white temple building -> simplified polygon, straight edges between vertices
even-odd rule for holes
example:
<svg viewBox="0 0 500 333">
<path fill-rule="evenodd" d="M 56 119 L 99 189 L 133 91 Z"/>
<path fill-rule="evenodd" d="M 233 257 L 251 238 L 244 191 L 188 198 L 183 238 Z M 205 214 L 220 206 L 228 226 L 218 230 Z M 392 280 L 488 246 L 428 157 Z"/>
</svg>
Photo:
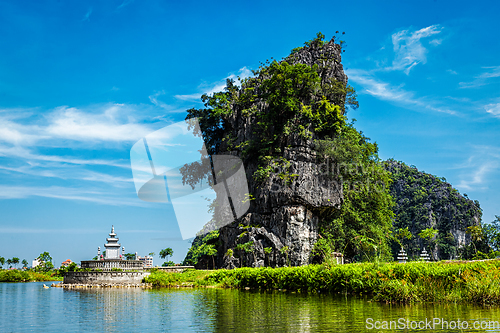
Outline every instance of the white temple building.
<svg viewBox="0 0 500 333">
<path fill-rule="evenodd" d="M 118 243 L 119 239 L 114 231 L 114 226 L 112 226 L 111 233 L 109 234 L 109 238 L 106 238 L 107 244 L 104 245 L 106 249 L 105 258 L 106 259 L 121 259 L 122 257 L 120 250 L 121 245 Z M 124 251 L 124 248 L 121 250 Z"/>
<path fill-rule="evenodd" d="M 114 230 L 114 226 L 112 226 L 111 231 L 106 239 L 105 249 L 105 255 L 101 255 L 101 249 L 99 246 L 97 260 L 91 260 L 81 261 L 81 267 L 84 268 L 97 269 L 105 271 L 116 269 L 125 270 L 143 270 L 144 266 L 144 262 L 137 260 L 124 260 L 123 256 L 125 249 L 118 243 L 119 239 Z"/>
</svg>

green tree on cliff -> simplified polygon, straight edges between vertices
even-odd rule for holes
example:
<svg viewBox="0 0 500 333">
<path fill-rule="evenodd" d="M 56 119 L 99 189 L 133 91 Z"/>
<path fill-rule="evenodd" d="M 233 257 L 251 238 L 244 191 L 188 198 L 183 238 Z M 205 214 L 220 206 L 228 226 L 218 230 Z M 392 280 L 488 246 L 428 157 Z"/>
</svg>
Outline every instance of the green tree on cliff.
<svg viewBox="0 0 500 333">
<path fill-rule="evenodd" d="M 418 234 L 418 235 L 424 242 L 427 246 L 432 256 L 435 243 L 435 241 L 433 241 L 437 235 L 438 234 L 438 230 L 433 228 L 427 228 L 423 230 Z"/>
</svg>

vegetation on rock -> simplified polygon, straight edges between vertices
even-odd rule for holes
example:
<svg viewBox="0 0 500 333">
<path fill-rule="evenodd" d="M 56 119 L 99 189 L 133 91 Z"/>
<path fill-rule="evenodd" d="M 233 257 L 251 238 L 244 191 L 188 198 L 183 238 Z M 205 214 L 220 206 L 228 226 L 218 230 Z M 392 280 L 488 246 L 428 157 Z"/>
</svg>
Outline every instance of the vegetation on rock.
<svg viewBox="0 0 500 333">
<path fill-rule="evenodd" d="M 390 192 L 394 199 L 396 204 L 394 208 L 395 217 L 393 230 L 408 228 L 413 237 L 403 240 L 404 247 L 410 258 L 417 258 L 425 245 L 435 259 L 470 258 L 479 250 L 487 251 L 487 244 L 483 241 L 476 241 L 477 249 L 470 242 L 471 236 L 467 229 L 475 226 L 480 228 L 480 224 L 482 212 L 478 201 L 473 201 L 462 195 L 443 179 L 420 171 L 416 168 L 390 159 L 384 163 L 386 169 L 390 172 L 392 180 Z M 393 241 L 393 253 L 397 253 L 400 245 Z"/>
<path fill-rule="evenodd" d="M 316 50 L 335 44 L 324 42 L 324 36 L 320 32 L 316 38 L 306 43 L 302 50 L 296 50 L 283 61 L 268 61 L 253 72 L 254 76 L 243 80 L 240 87 L 228 79 L 225 91 L 201 96 L 206 108 L 188 110 L 188 118 L 198 117 L 208 152 L 212 155 L 229 151 L 242 157 L 246 163 L 259 162 L 249 181 L 257 183 L 266 181 L 274 170 L 280 170 L 279 177 L 292 187 L 297 175 L 289 171 L 290 162 L 284 153 L 290 146 L 290 137 L 318 150 L 318 164 L 328 160 L 343 169 L 340 174 L 333 172 L 330 186 L 341 186 L 344 192 L 344 202 L 340 210 L 331 207 L 314 211 L 321 217 L 320 234 L 326 247 L 333 251 L 346 252 L 347 256 L 355 260 L 390 257 L 387 235 L 391 227 L 392 201 L 388 193 L 389 175 L 381 166 L 377 153 L 377 145 L 372 143 L 350 123 L 346 122 L 346 108 L 358 106 L 354 89 L 348 85 L 346 80 L 327 73 L 329 69 L 316 64 L 308 65 L 300 62 L 298 57 L 307 49 Z M 236 130 L 233 117 L 241 117 L 241 121 L 252 125 L 252 134 L 243 140 L 235 136 Z M 197 238 L 184 263 L 194 262 L 192 258 L 204 254 L 194 249 L 203 249 L 203 238 Z M 210 237 L 212 244 L 217 243 Z M 324 170 L 329 173 L 335 170 Z"/>
</svg>

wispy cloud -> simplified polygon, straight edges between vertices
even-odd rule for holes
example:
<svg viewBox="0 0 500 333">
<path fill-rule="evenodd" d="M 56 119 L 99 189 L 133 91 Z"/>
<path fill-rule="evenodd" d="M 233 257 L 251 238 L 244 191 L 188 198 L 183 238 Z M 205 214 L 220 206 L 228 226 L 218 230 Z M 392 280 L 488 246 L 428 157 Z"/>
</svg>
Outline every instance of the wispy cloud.
<svg viewBox="0 0 500 333">
<path fill-rule="evenodd" d="M 493 104 L 489 104 L 484 107 L 486 110 L 486 112 L 491 114 L 495 117 L 500 118 L 500 103 L 495 103 Z"/>
<path fill-rule="evenodd" d="M 407 74 L 409 74 L 410 70 L 420 63 L 426 63 L 427 59 L 426 55 L 427 51 L 422 42 L 423 39 L 440 33 L 443 28 L 439 25 L 433 25 L 416 31 L 402 30 L 397 32 L 392 35 L 393 51 L 394 49 L 395 56 L 391 67 L 385 69 L 398 70 L 402 70 Z M 435 45 L 439 45 L 443 41 L 436 39 L 430 41 L 430 44 Z"/>
<path fill-rule="evenodd" d="M 460 183 L 455 186 L 458 188 L 464 190 L 475 190 L 488 188 L 484 186 L 487 175 L 493 170 L 497 168 L 498 163 L 494 162 L 488 162 L 478 166 L 467 176 L 461 179 Z"/>
<path fill-rule="evenodd" d="M 130 170 L 130 164 L 127 151 L 132 143 L 166 124 L 163 119 L 153 119 L 155 112 L 147 112 L 153 107 L 116 104 L 108 104 L 76 108 L 64 106 L 49 110 L 40 110 L 34 113 L 30 110 L 8 109 L 0 110 L 0 192 L 0 199 L 39 197 L 48 197 L 66 200 L 83 201 L 109 205 L 129 205 L 142 206 L 141 201 L 136 197 Z M 18 186 L 8 185 L 15 181 L 30 184 L 34 182 L 37 186 Z M 67 187 L 54 187 L 63 182 Z M 94 191 L 87 190 L 97 187 Z"/>
<path fill-rule="evenodd" d="M 87 110 L 63 106 L 54 109 L 41 118 L 35 121 L 31 120 L 21 117 L 14 119 L 6 112 L 0 114 L 0 143 L 6 143 L 18 146 L 32 146 L 44 142 L 63 139 L 81 142 L 94 142 L 98 141 L 119 142 L 133 142 L 152 131 L 152 126 L 135 118 L 130 107 L 122 104 L 113 104 L 109 105 L 91 107 Z M 17 111 L 12 109 L 12 113 Z"/>
<path fill-rule="evenodd" d="M 78 166 L 59 163 L 55 164 L 55 163 L 48 164 L 44 163 L 23 163 L 22 165 L 13 167 L 0 165 L 0 172 L 7 173 L 16 173 L 38 177 L 53 178 L 57 178 L 67 180 L 88 181 L 109 184 L 116 187 L 123 187 L 128 185 L 126 184 L 133 184 L 133 179 L 131 178 L 116 176 L 94 171 L 83 169 Z"/>
<path fill-rule="evenodd" d="M 477 76 L 475 76 L 474 80 L 473 80 L 469 82 L 460 82 L 459 84 L 460 88 L 475 88 L 483 86 L 488 84 L 492 81 L 488 79 L 500 77 L 500 66 L 493 66 L 491 67 L 484 67 L 482 68 L 487 70 Z"/>
<path fill-rule="evenodd" d="M 500 147 L 490 146 L 480 146 L 476 145 L 472 147 L 474 153 L 463 163 L 455 168 L 464 170 L 459 176 L 460 178 L 460 183 L 456 185 L 457 188 L 470 191 L 487 189 L 491 179 L 495 177 L 493 174 L 498 172 L 500 164 Z"/>
<path fill-rule="evenodd" d="M 237 74 L 231 74 L 227 77 L 219 81 L 208 84 L 204 84 L 199 87 L 200 92 L 191 94 L 181 95 L 175 95 L 174 97 L 180 100 L 187 101 L 199 101 L 201 96 L 204 94 L 210 95 L 217 92 L 223 91 L 226 86 L 226 80 L 229 79 L 233 80 L 236 84 L 240 84 L 246 78 L 250 77 L 252 74 L 251 70 L 246 67 L 244 67 L 239 70 Z"/>
<path fill-rule="evenodd" d="M 455 115 L 458 113 L 453 110 L 435 105 L 436 102 L 433 101 L 428 98 L 416 98 L 414 93 L 405 90 L 400 87 L 393 86 L 374 77 L 368 72 L 360 70 L 352 69 L 346 71 L 351 81 L 355 82 L 363 87 L 363 90 L 358 90 L 359 93 L 366 93 L 382 100 L 384 100 L 397 103 L 416 110 L 429 110 L 431 111 Z"/>
<path fill-rule="evenodd" d="M 128 141 L 135 141 L 147 134 L 151 130 L 148 126 L 131 121 L 120 121 L 118 114 L 122 108 L 118 105 L 113 105 L 105 109 L 102 114 L 90 114 L 79 110 L 75 108 L 62 107 L 55 110 L 50 117 L 50 124 L 42 131 L 53 137 L 81 141 L 93 140 L 102 141 L 117 141 L 121 142 Z"/>
<path fill-rule="evenodd" d="M 96 190 L 84 190 L 80 189 L 54 186 L 45 187 L 27 186 L 18 186 L 0 185 L 0 199 L 22 199 L 32 197 L 41 197 L 61 199 L 65 200 L 89 202 L 107 205 L 122 206 L 136 206 L 141 207 L 152 206 L 134 197 L 126 198 L 120 197 L 113 193 Z"/>
<path fill-rule="evenodd" d="M 92 7 L 90 7 L 84 16 L 85 17 L 81 20 L 84 21 L 89 21 L 93 10 Z"/>
<path fill-rule="evenodd" d="M 125 0 L 116 8 L 119 9 L 120 9 L 124 7 L 129 5 L 130 4 L 134 2 L 134 0 Z"/>
<path fill-rule="evenodd" d="M 170 105 L 160 100 L 159 97 L 163 95 L 166 95 L 165 91 L 161 90 L 156 92 L 148 97 L 152 104 L 156 106 L 157 107 L 164 109 L 166 112 L 171 113 L 182 113 L 186 111 L 185 109 L 176 107 L 177 106 Z M 165 118 L 163 117 L 165 116 L 161 116 L 159 117 L 155 117 L 155 119 Z M 201 95 L 197 97 L 199 98 Z"/>
<path fill-rule="evenodd" d="M 93 234 L 102 233 L 102 231 L 97 229 L 88 228 L 82 229 L 63 229 L 59 228 L 55 229 L 49 229 L 43 228 L 45 229 L 35 228 L 27 228 L 5 227 L 0 227 L 0 233 L 4 234 L 11 233 L 9 234 L 15 233 L 26 234 L 28 233 L 43 234 Z"/>
<path fill-rule="evenodd" d="M 130 168 L 130 164 L 127 162 L 118 160 L 110 159 L 109 160 L 103 159 L 91 159 L 77 158 L 69 156 L 65 156 L 49 155 L 33 153 L 30 149 L 16 146 L 12 147 L 0 146 L 0 156 L 8 157 L 12 158 L 13 157 L 28 161 L 44 161 L 62 163 L 67 163 L 77 165 L 94 165 L 111 166 L 121 168 Z"/>
</svg>

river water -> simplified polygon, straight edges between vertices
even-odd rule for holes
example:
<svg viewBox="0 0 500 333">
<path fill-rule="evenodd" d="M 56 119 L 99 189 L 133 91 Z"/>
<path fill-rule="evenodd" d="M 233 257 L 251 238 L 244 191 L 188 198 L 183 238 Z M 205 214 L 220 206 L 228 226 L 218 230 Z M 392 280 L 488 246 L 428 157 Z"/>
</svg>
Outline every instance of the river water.
<svg viewBox="0 0 500 333">
<path fill-rule="evenodd" d="M 262 292 L 214 289 L 160 289 L 120 288 L 65 290 L 61 288 L 42 289 L 43 282 L 28 283 L 0 283 L 0 332 L 290 332 L 414 332 L 418 331 L 437 332 L 500 332 L 498 325 L 491 321 L 500 321 L 500 308 L 450 304 L 420 304 L 403 306 L 370 302 L 370 298 L 355 297 L 340 295 L 303 294 L 280 292 Z"/>
</svg>

